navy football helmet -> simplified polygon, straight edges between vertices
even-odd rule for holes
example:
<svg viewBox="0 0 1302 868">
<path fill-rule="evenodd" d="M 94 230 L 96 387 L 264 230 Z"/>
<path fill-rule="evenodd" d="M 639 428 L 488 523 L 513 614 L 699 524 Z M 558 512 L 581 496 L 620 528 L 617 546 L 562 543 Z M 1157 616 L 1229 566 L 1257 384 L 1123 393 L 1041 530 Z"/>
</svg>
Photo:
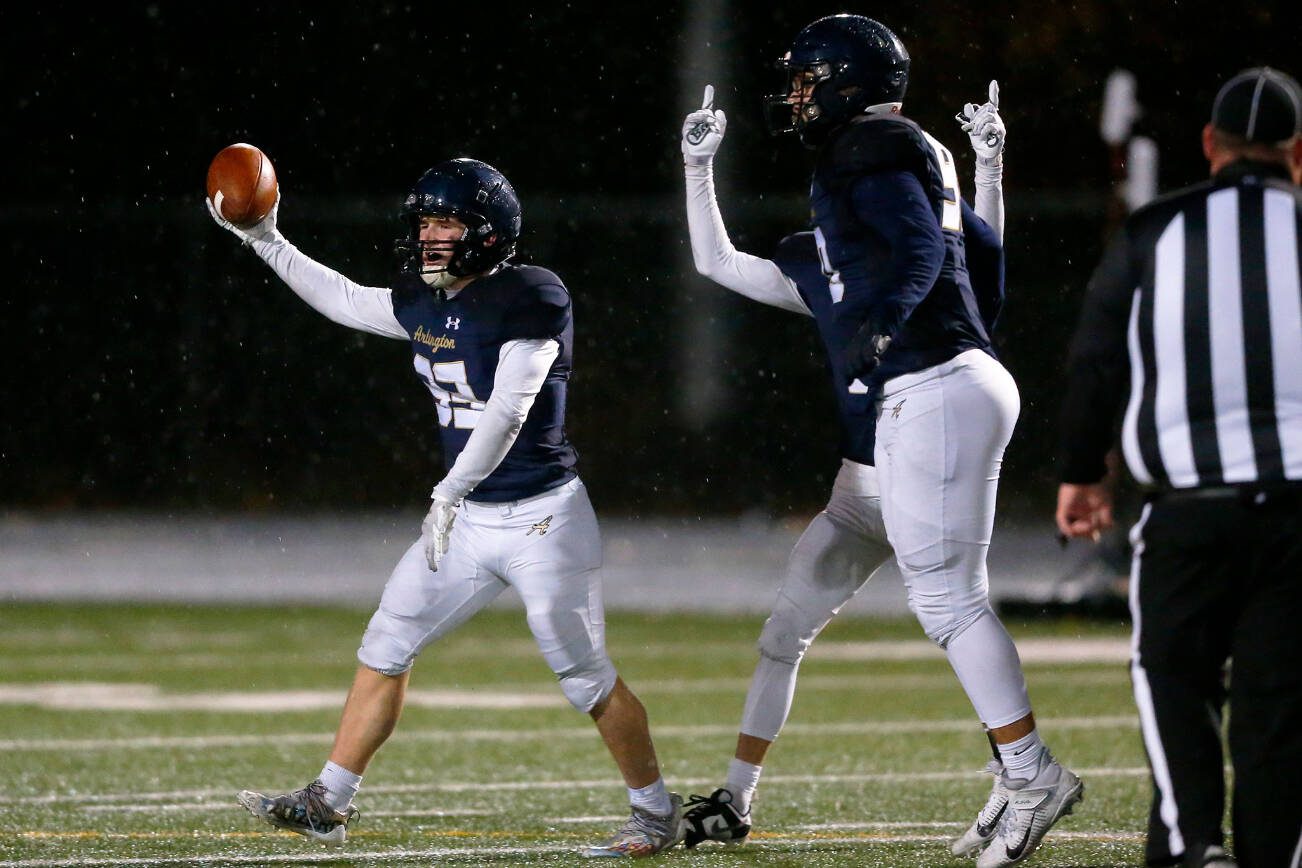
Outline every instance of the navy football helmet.
<svg viewBox="0 0 1302 868">
<path fill-rule="evenodd" d="M 407 229 L 407 236 L 394 242 L 404 272 L 419 274 L 432 286 L 447 282 L 447 276 L 460 277 L 487 272 L 514 255 L 522 224 L 521 205 L 512 186 L 502 173 L 485 163 L 467 158 L 457 158 L 440 163 L 425 172 L 404 200 L 399 214 Z M 461 238 L 448 241 L 420 240 L 421 216 L 455 217 L 467 227 Z M 444 254 L 451 254 L 444 263 Z"/>
<path fill-rule="evenodd" d="M 784 76 L 785 91 L 765 98 L 770 131 L 776 134 L 796 132 L 805 146 L 816 147 L 825 141 L 831 130 L 845 123 L 871 106 L 902 102 L 907 85 L 910 58 L 899 38 L 888 28 L 875 20 L 857 15 L 839 14 L 818 19 L 801 30 L 788 53 L 776 63 Z"/>
</svg>

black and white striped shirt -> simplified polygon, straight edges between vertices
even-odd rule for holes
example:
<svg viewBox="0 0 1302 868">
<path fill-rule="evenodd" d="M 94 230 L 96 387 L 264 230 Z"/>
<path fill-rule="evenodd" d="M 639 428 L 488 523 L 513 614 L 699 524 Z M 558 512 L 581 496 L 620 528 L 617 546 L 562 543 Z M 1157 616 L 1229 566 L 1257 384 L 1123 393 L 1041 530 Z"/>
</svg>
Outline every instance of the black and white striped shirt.
<svg viewBox="0 0 1302 868">
<path fill-rule="evenodd" d="M 1290 183 L 1282 167 L 1242 160 L 1222 169 L 1211 181 L 1163 197 L 1132 215 L 1117 235 L 1091 281 L 1071 350 L 1061 430 L 1062 481 L 1081 484 L 1100 481 L 1122 404 L 1121 446 L 1130 472 L 1140 484 L 1162 490 L 1302 479 L 1302 256 L 1302 189 Z"/>
</svg>

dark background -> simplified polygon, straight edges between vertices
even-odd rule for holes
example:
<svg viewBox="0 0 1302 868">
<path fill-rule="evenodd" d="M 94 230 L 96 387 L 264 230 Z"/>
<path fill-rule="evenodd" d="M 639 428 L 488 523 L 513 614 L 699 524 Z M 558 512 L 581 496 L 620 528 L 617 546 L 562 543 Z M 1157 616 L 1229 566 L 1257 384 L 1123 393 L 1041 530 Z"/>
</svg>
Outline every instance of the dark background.
<svg viewBox="0 0 1302 868">
<path fill-rule="evenodd" d="M 418 508 L 441 473 L 432 401 L 412 372 L 406 345 L 341 329 L 307 308 L 263 264 L 210 222 L 202 203 L 206 165 L 223 145 L 247 140 L 269 153 L 282 183 L 281 230 L 306 253 L 368 285 L 388 281 L 398 202 L 425 167 L 450 156 L 472 155 L 504 170 L 525 202 L 523 258 L 557 270 L 575 295 L 577 339 L 569 428 L 600 514 L 806 514 L 822 505 L 838 462 L 831 390 L 811 322 L 737 298 L 691 273 L 681 195 L 679 127 L 712 74 L 731 122 L 717 167 L 724 213 L 737 247 L 767 256 L 780 236 L 804 227 L 807 157 L 798 145 L 765 136 L 759 99 L 778 84 L 771 63 L 806 22 L 844 10 L 875 16 L 899 32 L 914 58 L 906 111 L 953 149 L 970 198 L 971 152 L 951 116 L 998 78 L 1009 132 L 1006 180 L 1009 303 L 997 346 L 1022 389 L 1023 413 L 1005 461 L 1003 507 L 1043 515 L 1051 509 L 1058 374 L 1084 286 L 1109 230 L 1109 154 L 1098 135 L 1099 102 L 1110 70 L 1133 69 L 1146 110 L 1137 130 L 1158 141 L 1163 192 L 1206 175 L 1197 139 L 1218 84 L 1243 67 L 1268 63 L 1299 74 L 1297 3 L 943 2 L 888 6 L 732 2 L 705 16 L 686 3 L 434 4 L 375 3 L 294 10 L 268 4 L 58 4 L 0 11 L 4 185 L 0 222 L 6 281 L 0 318 L 6 361 L 0 396 L 0 510 L 137 508 L 174 510 Z M 714 412 L 692 415 L 683 403 L 703 333 L 717 340 Z"/>
</svg>

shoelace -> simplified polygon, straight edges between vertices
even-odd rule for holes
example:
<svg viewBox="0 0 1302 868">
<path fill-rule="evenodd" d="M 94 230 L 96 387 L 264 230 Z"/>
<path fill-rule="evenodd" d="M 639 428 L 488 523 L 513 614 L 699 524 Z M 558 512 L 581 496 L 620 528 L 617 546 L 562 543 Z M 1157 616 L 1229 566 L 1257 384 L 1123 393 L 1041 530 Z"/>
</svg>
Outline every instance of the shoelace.
<svg viewBox="0 0 1302 868">
<path fill-rule="evenodd" d="M 727 793 L 722 788 L 716 790 L 708 796 L 704 796 L 697 794 L 690 794 L 684 806 L 684 815 L 689 814 L 696 810 L 726 806 L 732 807 L 731 798 L 727 801 L 719 797 L 720 792 Z M 738 813 L 734 806 L 733 808 L 734 813 Z"/>
<path fill-rule="evenodd" d="M 293 801 L 277 801 L 273 809 L 274 813 L 286 821 L 300 820 L 304 822 L 314 831 L 321 831 L 318 826 L 319 822 L 329 823 L 331 828 L 339 823 L 335 820 L 336 812 L 325 803 L 327 791 L 321 780 L 317 780 L 293 794 Z M 351 806 L 345 814 L 345 825 L 360 816 L 360 812 Z"/>
<path fill-rule="evenodd" d="M 691 813 L 694 808 L 717 804 L 720 802 L 714 798 L 714 793 L 708 796 L 704 796 L 697 794 L 690 794 L 684 806 L 684 813 Z"/>
<path fill-rule="evenodd" d="M 978 822 L 982 825 L 988 825 L 1002 812 L 1009 799 L 1007 791 L 1000 786 L 1000 776 L 1003 770 L 1002 764 L 992 759 L 987 765 L 984 772 L 993 775 L 996 779 L 992 789 L 991 795 L 986 804 L 979 813 Z"/>
<path fill-rule="evenodd" d="M 629 819 L 620 830 L 620 834 L 638 833 L 653 837 L 663 837 L 671 831 L 666 821 L 667 817 L 656 816 L 645 810 L 634 806 Z"/>
</svg>

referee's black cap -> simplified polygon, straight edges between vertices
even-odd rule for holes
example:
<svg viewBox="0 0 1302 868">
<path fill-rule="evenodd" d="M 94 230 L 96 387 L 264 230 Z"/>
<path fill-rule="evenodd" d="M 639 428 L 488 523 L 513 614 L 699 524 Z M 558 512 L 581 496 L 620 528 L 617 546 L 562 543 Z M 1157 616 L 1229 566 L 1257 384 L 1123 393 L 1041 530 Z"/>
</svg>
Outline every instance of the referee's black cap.
<svg viewBox="0 0 1302 868">
<path fill-rule="evenodd" d="M 1302 132 L 1302 88 L 1291 76 L 1270 67 L 1256 67 L 1239 73 L 1222 86 L 1213 103 L 1211 122 L 1215 128 L 1249 141 L 1271 144 L 1283 143 Z"/>
</svg>

